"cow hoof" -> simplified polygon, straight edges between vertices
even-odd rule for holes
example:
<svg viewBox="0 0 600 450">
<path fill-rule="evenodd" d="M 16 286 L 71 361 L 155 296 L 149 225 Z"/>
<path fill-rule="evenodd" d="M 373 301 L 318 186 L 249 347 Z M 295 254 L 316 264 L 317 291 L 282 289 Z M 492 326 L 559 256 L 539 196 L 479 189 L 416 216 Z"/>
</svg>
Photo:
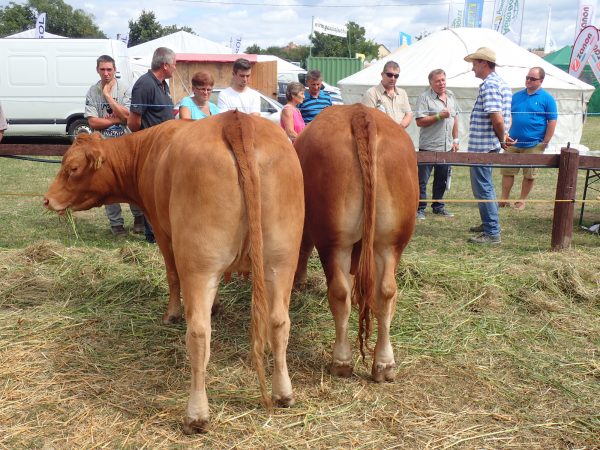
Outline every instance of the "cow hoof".
<svg viewBox="0 0 600 450">
<path fill-rule="evenodd" d="M 182 316 L 180 315 L 169 315 L 165 314 L 163 317 L 162 321 L 164 325 L 173 325 L 181 322 L 182 320 Z"/>
<path fill-rule="evenodd" d="M 384 364 L 382 363 L 375 363 L 372 367 L 372 377 L 374 381 L 379 383 L 384 382 L 389 382 L 393 381 L 395 377 L 396 371 L 395 372 L 396 367 L 395 363 Z"/>
<path fill-rule="evenodd" d="M 205 433 L 208 431 L 208 427 L 209 421 L 204 419 L 193 419 L 186 417 L 183 424 L 183 432 L 187 435 Z"/>
<path fill-rule="evenodd" d="M 288 396 L 283 397 L 277 396 L 273 396 L 272 399 L 274 406 L 282 408 L 286 408 L 291 407 L 295 404 L 295 400 L 293 396 Z"/>
<path fill-rule="evenodd" d="M 331 375 L 343 378 L 348 378 L 352 376 L 353 372 L 353 365 L 349 362 L 341 362 L 335 361 L 329 366 L 329 371 Z"/>
</svg>

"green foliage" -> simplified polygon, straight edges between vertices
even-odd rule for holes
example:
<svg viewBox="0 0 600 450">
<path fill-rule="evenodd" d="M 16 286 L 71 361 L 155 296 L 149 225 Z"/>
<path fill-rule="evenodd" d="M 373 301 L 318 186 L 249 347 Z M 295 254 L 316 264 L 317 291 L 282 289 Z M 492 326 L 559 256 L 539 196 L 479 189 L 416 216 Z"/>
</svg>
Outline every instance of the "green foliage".
<svg viewBox="0 0 600 450">
<path fill-rule="evenodd" d="M 257 44 L 253 44 L 245 49 L 245 53 L 250 54 L 264 54 L 273 55 L 288 61 L 295 61 L 304 63 L 309 54 L 309 46 L 297 45 L 291 42 L 286 47 L 272 46 L 263 49 Z"/>
<path fill-rule="evenodd" d="M 128 46 L 130 47 L 159 38 L 180 31 L 184 31 L 195 34 L 191 28 L 186 26 L 182 27 L 178 27 L 175 25 L 162 26 L 157 20 L 154 12 L 143 10 L 136 21 L 130 20 L 129 23 L 129 37 Z"/>
<path fill-rule="evenodd" d="M 23 6 L 12 2 L 7 6 L 0 9 L 0 35 L 5 36 L 33 28 L 37 17 L 41 13 L 45 12 L 47 16 L 46 32 L 72 38 L 107 38 L 94 22 L 94 16 L 80 9 L 75 9 L 61 0 L 29 0 Z"/>
<path fill-rule="evenodd" d="M 367 40 L 365 36 L 366 33 L 365 28 L 350 20 L 346 25 L 348 29 L 348 37 L 344 38 L 336 36 L 320 33 L 314 33 L 310 38 L 313 46 L 312 51 L 312 56 L 325 57 L 353 57 L 357 53 L 365 54 L 367 59 L 372 59 L 378 57 L 378 44 L 371 40 Z"/>
</svg>

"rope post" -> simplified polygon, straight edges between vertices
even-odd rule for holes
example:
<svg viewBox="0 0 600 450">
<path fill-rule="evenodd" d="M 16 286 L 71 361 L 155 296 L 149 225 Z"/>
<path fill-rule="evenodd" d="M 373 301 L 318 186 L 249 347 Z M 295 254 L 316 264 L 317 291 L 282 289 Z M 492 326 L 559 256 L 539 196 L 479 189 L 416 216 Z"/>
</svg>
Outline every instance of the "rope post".
<svg viewBox="0 0 600 450">
<path fill-rule="evenodd" d="M 559 251 L 570 248 L 573 231 L 573 224 L 574 202 L 569 202 L 564 200 L 575 200 L 576 192 L 577 178 L 579 163 L 579 154 L 577 150 L 572 148 L 561 148 L 561 153 L 559 159 L 559 166 L 556 193 L 556 200 L 563 200 L 562 202 L 555 202 L 553 222 L 551 248 L 554 251 Z"/>
</svg>

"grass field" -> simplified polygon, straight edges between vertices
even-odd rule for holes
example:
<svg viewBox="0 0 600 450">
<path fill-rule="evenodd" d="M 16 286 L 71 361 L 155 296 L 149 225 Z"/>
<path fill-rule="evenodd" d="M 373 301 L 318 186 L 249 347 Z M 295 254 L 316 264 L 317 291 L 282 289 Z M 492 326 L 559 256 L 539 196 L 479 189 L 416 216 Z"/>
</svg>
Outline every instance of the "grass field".
<svg viewBox="0 0 600 450">
<path fill-rule="evenodd" d="M 167 289 L 161 255 L 138 236 L 116 241 L 110 234 L 103 209 L 76 213 L 77 237 L 72 226 L 42 209 L 41 198 L 59 165 L 0 159 L 0 381 L 0 448 L 364 448 L 591 449 L 600 447 L 600 238 L 575 228 L 571 251 L 549 252 L 557 170 L 543 170 L 530 198 L 548 201 L 528 204 L 526 210 L 501 209 L 502 246 L 482 247 L 467 244 L 468 227 L 479 223 L 476 203 L 447 203 L 456 218 L 444 219 L 430 215 L 419 224 L 396 275 L 401 294 L 391 330 L 398 368 L 396 382 L 378 385 L 369 381 L 370 359 L 363 363 L 356 352 L 355 375 L 349 379 L 331 378 L 327 372 L 334 332 L 326 298 L 325 284 L 318 259 L 312 258 L 308 290 L 294 293 L 290 313 L 292 324 L 288 360 L 297 403 L 293 408 L 269 412 L 260 407 L 258 383 L 248 358 L 248 340 L 250 284 L 237 280 L 219 288 L 224 311 L 213 320 L 213 341 L 207 388 L 211 410 L 211 431 L 203 436 L 184 437 L 180 427 L 189 389 L 189 366 L 185 352 L 185 326 L 164 327 L 160 320 L 167 301 Z M 454 168 L 450 199 L 472 199 L 467 168 Z M 600 119 L 591 119 L 586 126 L 583 143 L 593 149 L 600 138 Z M 589 204 L 584 222 L 600 221 L 600 204 Z M 131 226 L 132 216 L 125 210 L 126 226 Z M 579 176 L 579 197 L 584 182 Z"/>
</svg>

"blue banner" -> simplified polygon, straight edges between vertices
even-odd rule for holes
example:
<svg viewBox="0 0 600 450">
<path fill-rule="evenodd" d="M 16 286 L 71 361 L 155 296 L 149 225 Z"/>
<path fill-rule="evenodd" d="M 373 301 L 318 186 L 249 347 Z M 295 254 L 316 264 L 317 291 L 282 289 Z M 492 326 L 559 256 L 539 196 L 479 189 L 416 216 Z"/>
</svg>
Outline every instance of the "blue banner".
<svg viewBox="0 0 600 450">
<path fill-rule="evenodd" d="M 482 24 L 483 0 L 465 0 L 464 23 L 465 27 L 477 28 L 481 28 Z"/>
</svg>

